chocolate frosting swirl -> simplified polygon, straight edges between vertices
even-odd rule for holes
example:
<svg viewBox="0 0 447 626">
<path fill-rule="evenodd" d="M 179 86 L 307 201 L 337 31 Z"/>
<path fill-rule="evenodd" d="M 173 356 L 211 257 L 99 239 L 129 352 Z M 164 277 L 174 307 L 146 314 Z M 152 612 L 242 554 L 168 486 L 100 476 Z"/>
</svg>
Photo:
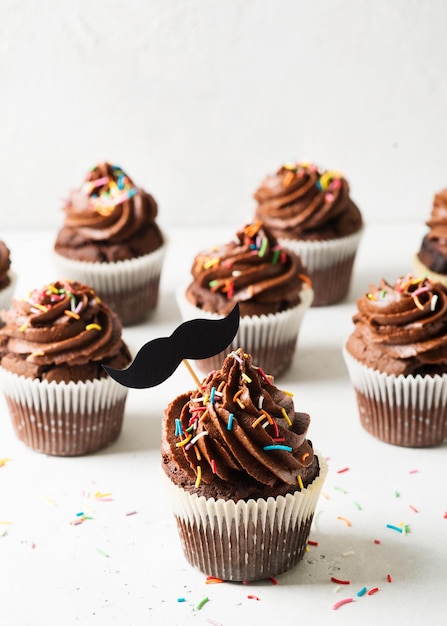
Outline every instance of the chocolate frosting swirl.
<svg viewBox="0 0 447 626">
<path fill-rule="evenodd" d="M 430 229 L 423 239 L 418 256 L 421 262 L 434 272 L 441 274 L 447 274 L 447 189 L 444 189 L 435 195 L 430 219 L 427 221 L 427 225 Z"/>
<path fill-rule="evenodd" d="M 304 163 L 288 163 L 281 166 L 274 175 L 267 176 L 254 194 L 257 205 L 255 212 L 257 218 L 261 219 L 277 238 L 313 240 L 326 240 L 349 235 L 359 231 L 362 226 L 362 218 L 359 210 L 350 197 L 348 181 L 339 173 L 334 171 L 320 171 L 316 165 Z"/>
<path fill-rule="evenodd" d="M 162 234 L 155 221 L 158 209 L 157 204 L 152 195 L 137 187 L 128 175 L 118 166 L 107 163 L 101 163 L 93 168 L 87 175 L 85 181 L 80 189 L 71 192 L 64 207 L 65 215 L 64 226 L 58 234 L 55 244 L 55 251 L 64 256 L 83 261 L 111 262 L 141 256 L 149 253 L 160 247 L 163 242 Z"/>
<path fill-rule="evenodd" d="M 181 476 L 182 487 L 217 497 L 246 498 L 272 488 L 282 493 L 292 492 L 310 483 L 318 473 L 318 461 L 314 454 L 311 442 L 306 437 L 310 419 L 307 414 L 295 412 L 291 396 L 277 388 L 269 377 L 251 363 L 251 357 L 239 349 L 226 358 L 221 370 L 210 373 L 200 389 L 181 396 L 172 402 L 164 413 L 162 452 L 165 471 L 170 475 Z"/>
<path fill-rule="evenodd" d="M 127 366 L 131 359 L 129 352 L 121 337 L 122 328 L 119 319 L 106 305 L 102 303 L 91 288 L 75 281 L 59 280 L 40 289 L 32 290 L 26 299 L 14 300 L 12 308 L 1 312 L 1 316 L 5 324 L 0 330 L 0 354 L 2 367 L 19 375 L 51 381 L 72 381 L 86 380 L 106 375 L 101 365 L 103 363 L 119 368 Z"/>
<path fill-rule="evenodd" d="M 298 256 L 278 245 L 277 241 L 260 220 L 247 225 L 237 233 L 234 241 L 199 253 L 195 258 L 192 268 L 193 281 L 187 289 L 186 296 L 191 303 L 198 307 L 210 312 L 226 315 L 233 309 L 235 302 L 239 303 L 241 316 L 275 313 L 300 304 L 299 294 L 303 287 L 303 282 L 310 283 L 306 271 Z"/>
<path fill-rule="evenodd" d="M 10 267 L 10 251 L 4 242 L 0 240 L 0 290 L 8 286 L 10 282 L 10 279 L 8 274 Z"/>
<path fill-rule="evenodd" d="M 433 283 L 429 278 L 415 278 L 410 275 L 404 278 L 399 278 L 393 286 L 382 279 L 378 287 L 371 286 L 370 291 L 357 301 L 358 311 L 353 318 L 355 328 L 347 343 L 347 350 L 355 358 L 371 368 L 391 374 L 416 375 L 443 373 L 447 370 L 447 288 L 439 283 Z"/>
</svg>

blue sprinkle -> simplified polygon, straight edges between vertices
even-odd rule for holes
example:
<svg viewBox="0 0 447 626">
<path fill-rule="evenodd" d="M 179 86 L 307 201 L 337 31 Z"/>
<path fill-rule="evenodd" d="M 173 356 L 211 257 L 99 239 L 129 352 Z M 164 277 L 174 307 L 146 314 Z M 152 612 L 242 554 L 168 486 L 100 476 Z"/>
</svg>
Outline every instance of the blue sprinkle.
<svg viewBox="0 0 447 626">
<path fill-rule="evenodd" d="M 180 419 L 175 419 L 175 436 L 181 436 L 182 434 L 182 427 Z"/>
<path fill-rule="evenodd" d="M 232 428 L 232 427 L 234 416 L 232 413 L 230 413 L 227 428 L 227 430 L 231 430 Z"/>
<path fill-rule="evenodd" d="M 290 452 L 292 452 L 292 447 L 284 445 L 276 444 L 274 445 L 270 445 L 264 446 L 264 448 L 263 449 L 267 451 L 274 450 L 282 450 Z"/>
<path fill-rule="evenodd" d="M 322 191 L 322 186 L 320 180 L 317 180 L 315 184 L 315 185 L 319 191 Z"/>
<path fill-rule="evenodd" d="M 386 527 L 392 529 L 401 533 L 403 532 L 402 528 L 399 527 L 391 524 L 387 524 Z"/>
<path fill-rule="evenodd" d="M 366 592 L 367 591 L 367 587 L 364 587 L 358 591 L 356 595 L 359 597 L 363 596 Z"/>
<path fill-rule="evenodd" d="M 184 602 L 185 602 L 185 598 L 183 597 L 179 597 L 178 599 L 177 597 L 177 602 L 181 603 Z"/>
<path fill-rule="evenodd" d="M 210 395 L 210 401 L 213 405 L 214 404 L 215 392 L 216 391 L 215 387 L 212 387 Z"/>
</svg>

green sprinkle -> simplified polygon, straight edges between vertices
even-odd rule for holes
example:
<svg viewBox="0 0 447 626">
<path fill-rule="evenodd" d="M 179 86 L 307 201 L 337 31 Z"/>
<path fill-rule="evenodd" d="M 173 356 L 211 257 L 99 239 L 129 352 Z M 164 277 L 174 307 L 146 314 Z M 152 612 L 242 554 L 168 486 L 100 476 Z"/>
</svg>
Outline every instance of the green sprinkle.
<svg viewBox="0 0 447 626">
<path fill-rule="evenodd" d="M 265 254 L 267 250 L 268 246 L 268 239 L 266 238 L 265 237 L 262 241 L 262 242 L 258 255 L 259 257 L 263 257 Z"/>
<path fill-rule="evenodd" d="M 400 493 L 396 490 L 394 493 L 395 497 L 398 498 L 400 497 Z"/>
<path fill-rule="evenodd" d="M 198 604 L 197 603 L 196 610 L 200 610 L 209 600 L 209 598 L 208 597 L 204 597 Z"/>
<path fill-rule="evenodd" d="M 111 558 L 109 557 L 111 556 L 104 551 L 99 548 L 96 548 L 96 551 L 101 555 L 107 558 Z"/>
<path fill-rule="evenodd" d="M 274 251 L 272 259 L 272 264 L 276 264 L 279 258 L 280 254 L 280 249 L 279 251 L 278 249 Z"/>
<path fill-rule="evenodd" d="M 336 486 L 334 486 L 334 489 L 341 492 L 342 493 L 347 494 L 348 492 L 344 489 L 340 487 Z"/>
<path fill-rule="evenodd" d="M 354 501 L 354 504 L 358 510 L 362 510 L 362 508 L 360 504 Z"/>
<path fill-rule="evenodd" d="M 209 285 L 209 287 L 213 287 L 218 285 L 218 280 L 213 280 L 208 283 Z"/>
</svg>

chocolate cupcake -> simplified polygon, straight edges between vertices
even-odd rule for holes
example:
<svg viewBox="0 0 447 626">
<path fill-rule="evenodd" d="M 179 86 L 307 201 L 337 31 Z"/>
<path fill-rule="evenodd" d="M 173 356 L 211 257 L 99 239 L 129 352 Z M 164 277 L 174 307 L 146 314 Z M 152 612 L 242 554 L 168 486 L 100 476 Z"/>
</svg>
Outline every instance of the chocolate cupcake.
<svg viewBox="0 0 447 626">
<path fill-rule="evenodd" d="M 64 206 L 65 222 L 58 234 L 55 243 L 56 261 L 60 274 L 92 286 L 98 294 L 119 316 L 124 326 L 141 322 L 154 310 L 158 302 L 159 282 L 166 245 L 165 238 L 156 222 L 158 207 L 153 196 L 135 185 L 129 176 L 118 166 L 102 162 L 90 171 L 80 189 L 71 192 Z"/>
<path fill-rule="evenodd" d="M 353 318 L 355 327 L 345 346 L 344 355 L 356 396 L 362 426 L 372 435 L 386 442 L 402 446 L 421 447 L 441 444 L 447 436 L 447 287 L 439 283 L 433 283 L 429 278 L 417 278 L 409 275 L 390 284 L 383 279 L 377 287 L 371 285 L 368 293 L 357 301 L 358 311 Z"/>
<path fill-rule="evenodd" d="M 434 281 L 441 282 L 447 286 L 447 188 L 435 194 L 431 215 L 427 223 L 429 231 L 423 238 L 420 249 L 413 259 L 413 265 L 417 274 L 428 276 Z"/>
<path fill-rule="evenodd" d="M 312 302 L 313 292 L 304 266 L 297 255 L 281 246 L 261 221 L 245 225 L 237 234 L 234 240 L 225 244 L 213 247 L 197 254 L 192 265 L 192 281 L 186 288 L 182 285 L 177 294 L 177 300 L 184 320 L 202 317 L 213 319 L 226 316 L 238 302 L 241 318 L 238 333 L 227 350 L 209 359 L 198 361 L 198 367 L 205 373 L 220 368 L 227 352 L 244 345 L 257 364 L 276 377 L 290 367 L 296 347 L 299 330 L 304 314 Z"/>
<path fill-rule="evenodd" d="M 86 454 L 101 449 L 116 440 L 121 431 L 127 390 L 108 377 L 103 369 L 102 363 L 119 368 L 127 367 L 131 359 L 128 349 L 121 337 L 121 324 L 116 314 L 99 299 L 91 288 L 76 281 L 60 280 L 29 293 L 25 299 L 13 301 L 12 308 L 0 312 L 4 325 L 0 330 L 0 381 L 9 409 L 16 434 L 27 445 L 35 450 L 53 455 L 70 456 Z"/>
<path fill-rule="evenodd" d="M 325 460 L 315 454 L 312 444 L 306 437 L 310 419 L 307 414 L 295 412 L 292 397 L 272 384 L 272 379 L 252 363 L 251 357 L 239 349 L 226 358 L 221 370 L 215 371 L 204 380 L 200 389 L 180 395 L 166 408 L 162 431 L 162 463 L 185 556 L 190 563 L 206 574 L 226 580 L 243 581 L 267 578 L 288 570 L 298 563 L 304 554 L 316 505 L 327 470 Z"/>
<path fill-rule="evenodd" d="M 359 209 L 351 199 L 348 181 L 337 171 L 320 171 L 317 165 L 297 162 L 283 164 L 275 174 L 267 176 L 256 191 L 254 197 L 257 203 L 255 214 L 257 218 L 262 220 L 282 246 L 288 247 L 301 257 L 311 279 L 314 292 L 313 307 L 334 304 L 344 299 L 349 290 L 355 257 L 363 229 L 363 222 Z"/>
</svg>

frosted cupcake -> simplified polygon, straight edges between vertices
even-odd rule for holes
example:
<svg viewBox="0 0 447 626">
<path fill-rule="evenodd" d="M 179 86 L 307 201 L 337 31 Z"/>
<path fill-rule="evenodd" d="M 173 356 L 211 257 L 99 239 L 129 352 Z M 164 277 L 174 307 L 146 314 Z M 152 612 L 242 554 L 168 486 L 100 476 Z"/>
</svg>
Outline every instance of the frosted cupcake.
<svg viewBox="0 0 447 626">
<path fill-rule="evenodd" d="M 126 367 L 131 359 L 128 349 L 121 337 L 121 324 L 116 314 L 100 301 L 91 288 L 75 281 L 60 280 L 30 292 L 26 298 L 13 301 L 12 308 L 0 312 L 4 325 L 0 330 L 0 383 L 6 398 L 15 431 L 19 439 L 34 450 L 53 455 L 70 456 L 86 454 L 103 448 L 117 439 L 122 426 L 127 390 L 105 374 L 102 363 L 118 368 Z"/>
<path fill-rule="evenodd" d="M 347 342 L 344 353 L 345 359 L 356 394 L 361 424 L 370 434 L 386 442 L 403 446 L 420 447 L 441 444 L 447 436 L 447 288 L 440 283 L 434 283 L 426 278 L 415 278 L 409 275 L 404 278 L 400 278 L 392 285 L 382 280 L 378 286 L 370 286 L 369 292 L 357 301 L 358 311 L 353 318 L 355 327 Z"/>
<path fill-rule="evenodd" d="M 226 580 L 243 581 L 262 579 L 277 575 L 295 566 L 304 554 L 316 505 L 327 470 L 326 461 L 316 455 L 310 442 L 306 437 L 310 419 L 307 414 L 295 412 L 292 398 L 272 384 L 272 380 L 253 364 L 250 356 L 239 349 L 226 358 L 221 370 L 212 373 L 204 381 L 201 389 L 180 395 L 166 408 L 162 431 L 162 465 L 167 478 L 166 482 L 186 559 L 205 574 Z"/>
<path fill-rule="evenodd" d="M 0 241 L 0 309 L 10 306 L 14 291 L 16 281 L 16 277 L 11 268 L 10 250 L 3 241 Z"/>
<path fill-rule="evenodd" d="M 260 220 L 242 228 L 231 242 L 205 250 L 196 255 L 192 268 L 192 282 L 186 287 L 181 287 L 178 292 L 178 303 L 184 320 L 202 317 L 213 319 L 226 316 L 238 302 L 241 316 L 238 333 L 227 350 L 209 359 L 197 361 L 199 368 L 205 373 L 220 368 L 227 353 L 243 344 L 258 365 L 276 377 L 290 367 L 296 347 L 299 330 L 304 314 L 312 302 L 313 292 L 305 269 L 299 257 L 280 245 Z"/>
<path fill-rule="evenodd" d="M 417 274 L 429 276 L 432 280 L 441 282 L 447 286 L 447 188 L 435 194 L 431 215 L 427 223 L 429 231 L 423 238 L 420 249 L 413 259 L 413 265 Z"/>
<path fill-rule="evenodd" d="M 128 175 L 118 166 L 102 162 L 90 171 L 80 189 L 71 192 L 64 206 L 65 221 L 55 240 L 56 261 L 60 275 L 83 282 L 93 287 L 101 298 L 117 313 L 125 326 L 141 322 L 154 310 L 158 302 L 159 282 L 166 246 L 164 237 L 156 222 L 158 207 L 152 195 L 137 187 Z"/>
<path fill-rule="evenodd" d="M 320 171 L 316 165 L 296 162 L 283 164 L 275 174 L 267 176 L 254 194 L 257 205 L 255 211 L 255 216 L 263 221 L 281 245 L 286 246 L 300 256 L 308 271 L 314 291 L 313 306 L 331 305 L 343 300 L 349 291 L 354 263 L 363 228 L 363 221 L 359 210 L 351 199 L 348 181 L 337 171 Z"/>
</svg>

